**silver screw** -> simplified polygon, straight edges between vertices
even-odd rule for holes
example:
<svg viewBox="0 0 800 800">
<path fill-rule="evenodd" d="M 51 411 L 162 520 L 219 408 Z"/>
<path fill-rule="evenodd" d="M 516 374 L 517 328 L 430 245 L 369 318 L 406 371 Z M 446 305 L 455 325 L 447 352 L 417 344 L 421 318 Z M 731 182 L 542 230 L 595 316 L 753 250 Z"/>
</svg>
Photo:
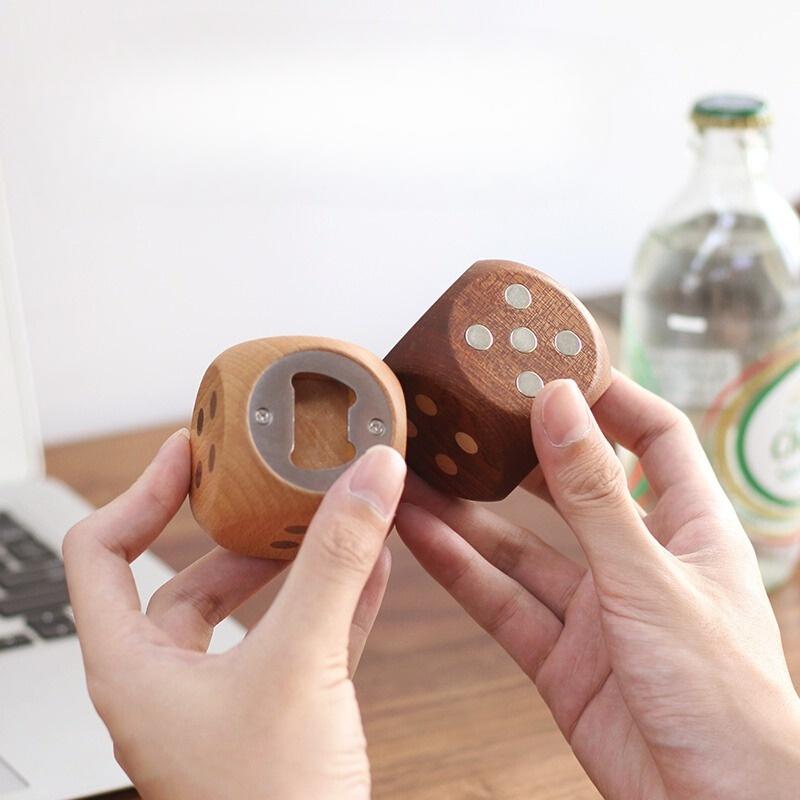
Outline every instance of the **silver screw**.
<svg viewBox="0 0 800 800">
<path fill-rule="evenodd" d="M 254 414 L 255 422 L 261 425 L 269 425 L 273 420 L 273 413 L 266 408 L 261 408 L 257 409 Z"/>
<path fill-rule="evenodd" d="M 368 424 L 368 429 L 369 433 L 375 436 L 383 436 L 386 432 L 386 426 L 383 421 L 377 418 L 373 418 Z"/>
</svg>

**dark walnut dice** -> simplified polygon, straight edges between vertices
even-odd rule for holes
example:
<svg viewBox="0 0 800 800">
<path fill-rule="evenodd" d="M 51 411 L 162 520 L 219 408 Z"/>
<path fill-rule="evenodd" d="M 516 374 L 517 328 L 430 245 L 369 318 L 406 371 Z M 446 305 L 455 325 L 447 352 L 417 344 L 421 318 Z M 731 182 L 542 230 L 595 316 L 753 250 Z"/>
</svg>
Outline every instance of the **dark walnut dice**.
<svg viewBox="0 0 800 800">
<path fill-rule="evenodd" d="M 426 482 L 447 493 L 474 500 L 502 500 L 538 464 L 530 433 L 531 400 L 546 383 L 558 378 L 573 378 L 591 405 L 610 384 L 609 354 L 599 328 L 581 302 L 545 274 L 519 263 L 492 260 L 476 262 L 453 284 L 384 358 L 403 386 L 408 416 L 407 462 Z"/>
</svg>

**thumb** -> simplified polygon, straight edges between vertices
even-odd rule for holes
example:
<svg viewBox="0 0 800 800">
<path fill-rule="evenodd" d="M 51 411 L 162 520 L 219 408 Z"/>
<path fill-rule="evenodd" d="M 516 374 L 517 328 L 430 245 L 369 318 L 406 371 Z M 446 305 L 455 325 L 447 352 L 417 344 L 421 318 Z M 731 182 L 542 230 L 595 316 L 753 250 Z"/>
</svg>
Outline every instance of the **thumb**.
<svg viewBox="0 0 800 800">
<path fill-rule="evenodd" d="M 557 508 L 574 532 L 586 556 L 598 587 L 613 591 L 663 572 L 669 559 L 668 554 L 648 531 L 630 494 L 622 465 L 594 419 L 584 398 L 573 380 L 559 380 L 548 383 L 535 399 L 532 411 L 532 427 L 533 441 L 546 482 Z"/>
<path fill-rule="evenodd" d="M 406 467 L 402 456 L 394 449 L 384 446 L 374 446 L 337 480 L 328 491 L 309 526 L 301 549 L 284 585 L 270 610 L 246 639 L 251 640 L 282 638 L 286 647 L 300 646 L 306 652 L 314 652 L 323 656 L 340 651 L 346 657 L 351 624 L 359 600 L 381 552 L 403 489 Z"/>
</svg>

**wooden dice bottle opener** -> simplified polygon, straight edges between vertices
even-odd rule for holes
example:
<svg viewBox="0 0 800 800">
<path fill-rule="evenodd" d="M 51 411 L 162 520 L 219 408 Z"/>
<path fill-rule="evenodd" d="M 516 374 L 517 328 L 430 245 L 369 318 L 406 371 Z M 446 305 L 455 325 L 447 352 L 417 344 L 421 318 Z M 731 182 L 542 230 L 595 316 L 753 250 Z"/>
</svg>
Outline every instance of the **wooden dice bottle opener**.
<svg viewBox="0 0 800 800">
<path fill-rule="evenodd" d="M 222 546 L 247 555 L 292 559 L 325 492 L 351 462 L 374 444 L 387 444 L 405 454 L 406 418 L 402 389 L 389 368 L 374 355 L 361 347 L 330 339 L 311 337 L 281 337 L 250 341 L 228 349 L 215 359 L 202 378 L 193 414 L 191 432 L 192 467 L 191 508 L 199 524 Z"/>
<path fill-rule="evenodd" d="M 499 500 L 508 495 L 538 463 L 531 441 L 530 424 L 531 399 L 549 380 L 572 377 L 591 405 L 610 385 L 610 364 L 606 345 L 597 325 L 580 301 L 543 273 L 517 262 L 480 260 L 465 272 L 399 341 L 385 359 L 402 384 L 408 411 L 408 465 L 430 484 L 447 493 L 474 500 Z"/>
</svg>

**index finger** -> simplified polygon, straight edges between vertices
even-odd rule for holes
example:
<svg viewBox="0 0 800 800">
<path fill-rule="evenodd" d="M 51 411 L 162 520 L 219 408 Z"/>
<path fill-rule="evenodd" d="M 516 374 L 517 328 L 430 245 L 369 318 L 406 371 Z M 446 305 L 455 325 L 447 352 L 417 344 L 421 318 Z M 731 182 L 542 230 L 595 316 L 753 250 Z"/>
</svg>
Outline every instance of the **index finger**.
<svg viewBox="0 0 800 800">
<path fill-rule="evenodd" d="M 110 644 L 124 616 L 141 612 L 139 597 L 129 564 L 148 547 L 178 510 L 188 490 L 190 475 L 190 454 L 187 430 L 181 429 L 170 437 L 144 472 L 127 491 L 73 527 L 64 538 L 63 552 L 70 599 L 85 657 Z"/>
<path fill-rule="evenodd" d="M 691 487 L 693 491 L 710 495 L 722 492 L 695 431 L 687 417 L 670 403 L 645 389 L 615 370 L 611 385 L 592 408 L 593 414 L 604 433 L 635 455 L 640 461 L 647 479 L 657 496 L 662 496 L 667 489 L 682 484 Z"/>
</svg>

